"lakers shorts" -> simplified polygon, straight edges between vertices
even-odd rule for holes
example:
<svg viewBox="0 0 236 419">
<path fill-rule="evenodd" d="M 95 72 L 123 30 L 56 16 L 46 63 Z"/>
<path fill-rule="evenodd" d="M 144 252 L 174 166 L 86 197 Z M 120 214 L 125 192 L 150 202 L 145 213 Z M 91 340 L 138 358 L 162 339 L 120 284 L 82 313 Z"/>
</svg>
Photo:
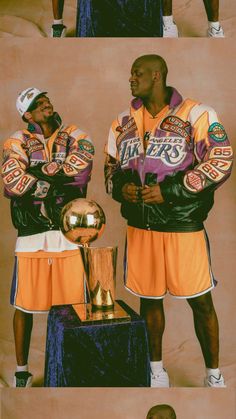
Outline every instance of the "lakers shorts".
<svg viewBox="0 0 236 419">
<path fill-rule="evenodd" d="M 42 251 L 34 252 L 20 252 L 16 253 L 15 263 L 11 291 L 11 304 L 22 311 L 29 312 L 41 312 L 48 311 L 52 305 L 85 303 L 86 289 L 84 279 L 84 270 L 81 255 L 79 250 L 71 250 L 73 251 L 53 252 L 46 252 Z"/>
<path fill-rule="evenodd" d="M 216 284 L 211 270 L 210 259 L 208 248 L 208 243 L 205 231 L 173 233 L 165 232 L 149 231 L 128 226 L 127 231 L 127 239 L 125 255 L 125 286 L 127 290 L 143 298 L 163 298 L 167 292 L 176 297 L 181 298 L 189 298 L 201 295 L 211 290 Z"/>
</svg>

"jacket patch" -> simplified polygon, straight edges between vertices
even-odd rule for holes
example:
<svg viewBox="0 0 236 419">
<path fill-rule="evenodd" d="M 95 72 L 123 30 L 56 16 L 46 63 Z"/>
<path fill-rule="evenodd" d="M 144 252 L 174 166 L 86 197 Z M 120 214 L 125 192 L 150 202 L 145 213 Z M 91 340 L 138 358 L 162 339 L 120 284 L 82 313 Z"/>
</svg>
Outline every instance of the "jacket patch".
<svg viewBox="0 0 236 419">
<path fill-rule="evenodd" d="M 19 161 L 14 158 L 11 158 L 7 160 L 6 161 L 3 165 L 2 168 L 2 172 L 3 176 L 8 173 L 8 172 L 20 167 Z"/>
<path fill-rule="evenodd" d="M 210 158 L 232 158 L 233 156 L 233 151 L 231 146 L 223 146 L 221 147 L 214 147 L 210 150 L 209 157 Z"/>
<path fill-rule="evenodd" d="M 190 133 L 191 129 L 191 125 L 188 121 L 186 122 L 185 122 L 178 117 L 174 116 L 167 116 L 162 122 L 160 126 L 161 129 L 170 132 L 172 132 L 181 136 L 189 143 L 191 138 Z"/>
<path fill-rule="evenodd" d="M 120 132 L 120 133 L 117 138 L 118 145 L 130 132 L 131 132 L 135 130 L 137 128 L 136 125 L 135 121 L 133 117 L 132 117 L 128 120 L 127 124 L 126 122 L 123 126 L 118 126 L 116 129 L 116 131 Z"/>
<path fill-rule="evenodd" d="M 15 186 L 11 188 L 11 192 L 12 192 L 16 195 L 23 195 L 26 191 L 30 189 L 32 185 L 36 182 L 36 178 L 33 176 L 29 174 L 22 175 L 20 179 Z"/>
<path fill-rule="evenodd" d="M 31 137 L 26 140 L 25 147 L 30 155 L 35 152 L 38 151 L 45 149 L 43 144 L 39 139 L 35 137 Z"/>
<path fill-rule="evenodd" d="M 60 145 L 61 146 L 66 147 L 69 139 L 70 138 L 67 132 L 60 131 L 62 132 L 59 132 L 54 142 L 54 144 Z"/>
<path fill-rule="evenodd" d="M 42 172 L 47 175 L 50 176 L 54 176 L 60 169 L 60 164 L 54 161 L 47 163 L 46 164 L 42 166 Z"/>
<path fill-rule="evenodd" d="M 81 169 L 81 167 L 87 167 L 88 163 L 85 158 L 81 158 L 80 154 L 74 153 L 75 154 L 71 154 L 66 160 L 66 163 L 71 165 L 78 169 Z"/>
<path fill-rule="evenodd" d="M 233 162 L 228 160 L 216 159 L 212 159 L 208 161 L 208 162 L 211 166 L 216 167 L 219 171 L 227 173 L 231 168 Z"/>
<path fill-rule="evenodd" d="M 67 163 L 64 163 L 63 168 L 65 174 L 70 177 L 75 176 L 78 174 L 78 169 L 73 166 Z"/>
<path fill-rule="evenodd" d="M 43 163 L 47 162 L 46 156 L 44 159 L 30 159 L 30 167 L 34 167 L 41 163 Z"/>
<path fill-rule="evenodd" d="M 192 170 L 188 172 L 187 172 L 185 176 L 184 177 L 184 184 L 187 189 L 192 192 L 197 192 L 201 191 L 204 187 L 206 182 L 206 178 L 204 175 L 204 174 L 197 170 Z"/>
<path fill-rule="evenodd" d="M 223 126 L 219 123 L 216 122 L 211 124 L 208 131 L 210 138 L 217 142 L 222 142 L 227 140 L 227 135 Z"/>
<path fill-rule="evenodd" d="M 10 187 L 11 184 L 14 183 L 21 178 L 24 173 L 23 169 L 22 169 L 18 167 L 14 169 L 4 177 L 4 182 L 6 186 Z"/>
<path fill-rule="evenodd" d="M 61 164 L 65 161 L 66 157 L 66 152 L 53 152 L 52 155 L 52 160 L 57 162 L 57 163 Z"/>
<path fill-rule="evenodd" d="M 89 153 L 86 155 L 90 154 L 88 155 L 94 155 L 94 148 L 93 144 L 90 144 L 92 143 L 84 139 L 81 140 L 79 140 L 78 146 L 79 150 L 81 150 L 86 153 Z"/>
<path fill-rule="evenodd" d="M 50 184 L 47 182 L 43 180 L 38 180 L 36 184 L 36 189 L 34 193 L 33 194 L 36 198 L 40 198 L 41 199 L 46 197 L 49 189 L 50 188 Z"/>
<path fill-rule="evenodd" d="M 225 176 L 225 170 L 223 171 L 218 170 L 217 166 L 215 161 L 213 161 L 213 165 L 211 160 L 210 160 L 207 162 L 203 163 L 198 166 L 198 170 L 199 170 L 207 176 L 210 180 L 214 182 L 218 182 L 222 180 Z"/>
</svg>

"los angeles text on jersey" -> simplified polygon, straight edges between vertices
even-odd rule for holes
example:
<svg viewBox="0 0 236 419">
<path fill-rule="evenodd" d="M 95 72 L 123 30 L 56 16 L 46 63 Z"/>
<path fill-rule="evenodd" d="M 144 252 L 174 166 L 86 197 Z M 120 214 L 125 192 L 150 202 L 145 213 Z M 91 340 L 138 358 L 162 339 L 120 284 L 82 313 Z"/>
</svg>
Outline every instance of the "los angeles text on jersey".
<svg viewBox="0 0 236 419">
<path fill-rule="evenodd" d="M 164 163 L 169 166 L 176 166 L 182 162 L 185 158 L 187 154 L 187 146 L 185 138 L 175 137 L 169 137 L 159 138 L 152 136 L 149 137 L 148 145 L 146 151 L 146 158 L 157 159 L 161 160 Z M 139 138 L 135 137 L 135 138 L 125 140 L 121 143 L 119 153 L 121 165 L 122 167 L 127 166 L 130 161 L 138 157 L 140 153 L 141 145 Z"/>
</svg>

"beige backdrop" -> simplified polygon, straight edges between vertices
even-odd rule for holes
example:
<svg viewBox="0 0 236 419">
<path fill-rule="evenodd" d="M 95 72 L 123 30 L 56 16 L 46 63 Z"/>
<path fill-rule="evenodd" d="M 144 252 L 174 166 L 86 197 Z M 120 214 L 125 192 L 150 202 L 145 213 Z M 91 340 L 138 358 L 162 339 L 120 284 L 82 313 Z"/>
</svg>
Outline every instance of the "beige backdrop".
<svg viewBox="0 0 236 419">
<path fill-rule="evenodd" d="M 103 151 L 110 124 L 117 114 L 127 108 L 131 97 L 128 82 L 131 64 L 136 57 L 146 53 L 158 53 L 165 58 L 169 66 L 169 84 L 173 85 L 185 96 L 189 96 L 214 107 L 220 116 L 230 138 L 235 142 L 236 125 L 234 100 L 236 87 L 235 79 L 236 69 L 235 44 L 229 40 L 203 40 L 183 39 L 178 41 L 158 39 L 120 39 L 24 40 L 24 44 L 17 38 L 0 42 L 0 48 L 3 59 L 0 65 L 0 87 L 2 92 L 0 106 L 0 134 L 1 144 L 13 131 L 25 127 L 15 108 L 15 100 L 18 92 L 29 86 L 36 86 L 41 89 L 47 90 L 56 110 L 62 115 L 64 121 L 78 124 L 81 128 L 90 133 L 95 143 L 96 153 L 93 176 L 88 191 L 88 197 L 97 201 L 104 209 L 107 216 L 107 224 L 104 236 L 96 244 L 119 245 L 119 258 L 117 279 L 117 297 L 123 299 L 134 308 L 138 310 L 139 300 L 124 290 L 122 280 L 122 259 L 124 246 L 125 222 L 119 214 L 119 204 L 113 201 L 105 193 L 103 182 Z M 230 179 L 216 194 L 216 202 L 207 223 L 207 227 L 210 239 L 214 273 L 220 284 L 214 292 L 214 298 L 221 328 L 221 365 L 229 387 L 235 384 L 235 289 L 234 285 L 236 262 L 235 242 L 236 238 L 235 217 L 235 171 Z M 167 297 L 165 301 L 167 317 L 164 344 L 164 359 L 173 386 L 203 386 L 204 367 L 199 346 L 194 334 L 191 311 L 185 302 Z M 8 302 L 13 264 L 15 233 L 10 220 L 8 200 L 1 197 L 1 274 L 0 293 L 1 297 L 0 314 L 0 376 L 10 385 L 15 365 L 12 328 L 12 317 L 13 311 Z M 35 376 L 35 386 L 42 385 L 44 358 L 46 315 L 36 316 L 30 358 L 30 367 Z"/>
<path fill-rule="evenodd" d="M 234 390 L 200 389 L 123 389 L 122 395 L 120 389 L 83 389 L 42 389 L 30 390 L 20 389 L 16 391 L 11 389 L 5 389 L 3 394 L 2 411 L 1 419 L 21 419 L 28 416 L 31 411 L 33 405 L 33 413 L 34 419 L 42 419 L 43 417 L 53 419 L 146 419 L 146 415 L 148 411 L 153 405 L 160 404 L 170 404 L 175 410 L 178 419 L 235 419 Z"/>
<path fill-rule="evenodd" d="M 29 0 L 1 0 L 0 17 L 0 36 L 5 38 L 15 36 L 24 37 L 32 37 L 37 38 L 49 36 L 52 22 L 52 13 L 51 0 L 39 0 L 35 1 Z M 173 9 L 175 20 L 179 28 L 180 36 L 185 37 L 206 37 L 207 21 L 205 10 L 203 4 L 203 0 L 173 0 Z M 220 0 L 220 19 L 227 37 L 236 37 L 236 17 L 235 0 Z M 68 29 L 67 36 L 75 36 L 76 8 L 77 0 L 65 0 L 64 19 Z"/>
</svg>

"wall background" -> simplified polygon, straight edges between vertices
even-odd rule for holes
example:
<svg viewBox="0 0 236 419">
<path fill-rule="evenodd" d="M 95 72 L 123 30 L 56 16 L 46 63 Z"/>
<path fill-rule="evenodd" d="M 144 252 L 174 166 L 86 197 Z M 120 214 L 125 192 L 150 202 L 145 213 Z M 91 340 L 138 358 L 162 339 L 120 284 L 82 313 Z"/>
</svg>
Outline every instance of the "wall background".
<svg viewBox="0 0 236 419">
<path fill-rule="evenodd" d="M 174 409 L 178 419 L 220 419 L 224 418 L 231 419 L 235 418 L 234 395 L 233 390 L 203 389 L 125 389 L 121 395 L 120 389 L 106 389 L 106 391 L 97 388 L 92 390 L 86 389 L 34 389 L 36 390 L 24 389 L 13 390 L 7 389 L 4 390 L 4 397 L 2 405 L 2 419 L 21 419 L 26 416 L 33 405 L 34 413 L 34 419 L 40 419 L 43 417 L 47 417 L 51 419 L 90 419 L 94 418 L 111 419 L 145 419 L 148 411 L 151 407 L 157 404 L 170 404 Z M 14 398 L 11 396 L 14 391 Z M 42 397 L 45 402 L 42 404 Z"/>
<path fill-rule="evenodd" d="M 88 191 L 88 197 L 97 201 L 103 208 L 107 217 L 107 225 L 103 237 L 97 241 L 96 245 L 119 245 L 119 255 L 117 277 L 117 298 L 121 298 L 138 311 L 139 300 L 124 290 L 122 280 L 122 262 L 125 234 L 125 223 L 119 213 L 119 204 L 106 197 L 103 181 L 104 146 L 112 119 L 129 105 L 130 95 L 128 80 L 132 63 L 136 57 L 149 53 L 157 53 L 165 58 L 169 67 L 169 84 L 174 86 L 185 96 L 191 97 L 214 107 L 219 115 L 235 147 L 236 122 L 233 99 L 236 95 L 236 64 L 235 45 L 233 40 L 191 39 L 170 40 L 154 39 L 123 39 L 86 39 L 52 40 L 46 39 L 36 40 L 11 38 L 0 42 L 1 57 L 0 74 L 1 99 L 0 106 L 0 141 L 2 146 L 5 139 L 16 130 L 25 127 L 15 108 L 15 101 L 18 94 L 22 89 L 34 85 L 40 89 L 46 89 L 56 110 L 60 113 L 64 121 L 76 124 L 91 135 L 95 143 L 96 153 L 93 176 Z M 206 224 L 211 244 L 213 268 L 216 278 L 220 279 L 217 288 L 213 293 L 221 328 L 221 365 L 229 387 L 235 385 L 235 291 L 234 282 L 236 266 L 235 170 L 230 179 L 216 194 L 215 205 Z M 203 386 L 204 366 L 199 346 L 194 334 L 190 309 L 185 302 L 167 297 L 165 301 L 166 313 L 166 331 L 164 341 L 164 360 L 174 386 Z M 13 311 L 8 302 L 13 264 L 14 246 L 16 234 L 11 224 L 9 210 L 9 202 L 1 196 L 0 253 L 1 272 L 0 293 L 0 375 L 7 383 L 11 384 L 15 363 L 12 328 L 12 319 Z M 36 316 L 30 355 L 30 367 L 35 376 L 35 386 L 42 385 L 46 325 L 46 315 Z"/>
</svg>

